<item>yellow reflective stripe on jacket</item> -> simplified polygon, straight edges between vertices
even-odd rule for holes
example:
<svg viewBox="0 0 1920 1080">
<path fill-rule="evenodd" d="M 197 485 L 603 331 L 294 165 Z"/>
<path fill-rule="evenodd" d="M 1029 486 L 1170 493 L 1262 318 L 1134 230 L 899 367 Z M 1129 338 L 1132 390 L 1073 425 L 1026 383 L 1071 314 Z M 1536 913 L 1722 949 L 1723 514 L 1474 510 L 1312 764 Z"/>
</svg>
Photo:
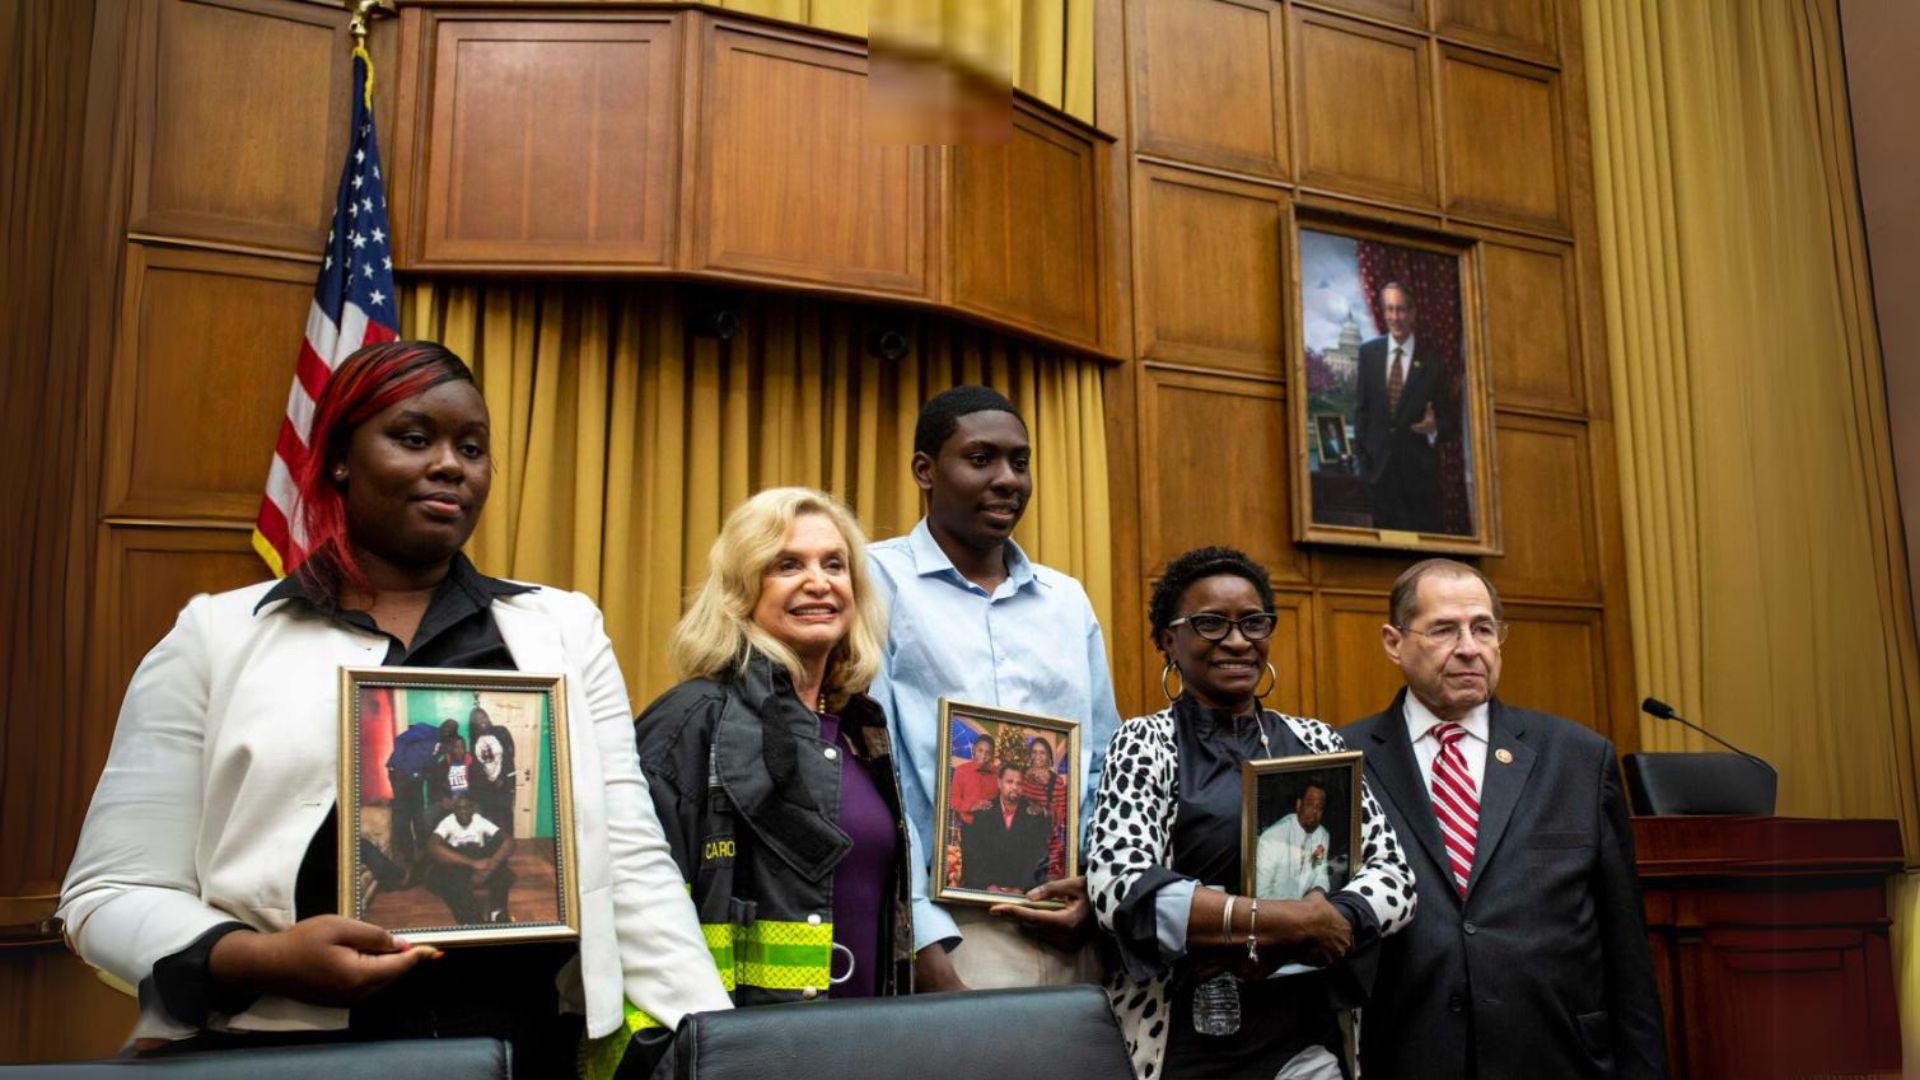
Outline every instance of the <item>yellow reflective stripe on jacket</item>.
<svg viewBox="0 0 1920 1080">
<path fill-rule="evenodd" d="M 797 921 L 759 920 L 748 926 L 702 923 L 702 933 L 725 988 L 730 993 L 741 985 L 780 990 L 800 990 L 810 987 L 824 991 L 829 985 L 833 924 L 826 922 L 815 924 Z"/>
<path fill-rule="evenodd" d="M 701 929 L 705 943 L 712 956 L 723 987 L 729 994 L 736 989 L 734 934 L 736 928 L 731 924 L 723 923 L 719 924 L 701 923 Z"/>
<path fill-rule="evenodd" d="M 622 1026 L 608 1035 L 597 1039 L 583 1037 L 578 1057 L 578 1070 L 581 1080 L 612 1080 L 634 1034 L 650 1028 L 664 1028 L 664 1024 L 629 1001 L 624 1001 Z"/>
<path fill-rule="evenodd" d="M 828 988 L 832 942 L 832 924 L 824 921 L 817 924 L 795 921 L 759 920 L 741 929 L 735 940 L 735 964 L 737 981 L 743 985 L 779 990 L 798 990 L 810 987 L 823 992 Z"/>
</svg>

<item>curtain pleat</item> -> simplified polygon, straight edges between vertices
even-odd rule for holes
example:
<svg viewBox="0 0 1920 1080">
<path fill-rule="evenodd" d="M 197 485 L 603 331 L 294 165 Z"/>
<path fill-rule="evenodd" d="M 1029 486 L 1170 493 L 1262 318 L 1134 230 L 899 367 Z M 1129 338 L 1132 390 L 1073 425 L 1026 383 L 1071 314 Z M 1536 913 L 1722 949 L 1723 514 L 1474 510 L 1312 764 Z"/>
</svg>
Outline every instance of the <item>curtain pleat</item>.
<svg viewBox="0 0 1920 1080">
<path fill-rule="evenodd" d="M 1873 331 L 1832 0 L 1756 5 L 1730 0 L 1673 5 L 1646 0 L 1590 0 L 1585 4 L 1603 277 L 1623 480 L 1637 667 L 1643 691 L 1659 694 L 1781 766 L 1783 813 L 1900 818 L 1910 852 L 1920 857 L 1913 726 L 1920 717 L 1920 683 L 1888 438 L 1880 356 Z M 1673 726 L 1648 722 L 1642 743 L 1658 749 L 1705 748 Z"/>
<path fill-rule="evenodd" d="M 637 705 L 670 686 L 664 647 L 686 597 L 705 575 L 708 549 L 728 512 L 758 489 L 788 484 L 822 487 L 848 500 L 873 539 L 903 534 L 922 514 L 922 496 L 908 469 L 917 414 L 927 397 L 962 381 L 985 381 L 1008 395 L 1027 418 L 1035 448 L 1036 497 L 1016 536 L 1034 558 L 1082 579 L 1103 621 L 1110 615 L 1112 561 L 1100 365 L 932 317 L 866 314 L 851 306 L 769 294 L 742 298 L 739 333 L 727 343 L 688 332 L 684 294 L 673 286 L 582 284 L 532 286 L 425 281 L 410 286 L 402 301 L 407 334 L 443 341 L 469 361 L 492 412 L 496 473 L 493 492 L 469 551 L 485 572 L 587 592 L 600 604 Z M 910 353 L 896 364 L 878 360 L 865 348 L 869 331 L 884 325 L 907 335 Z"/>
<path fill-rule="evenodd" d="M 1746 1 L 1583 0 L 1603 287 L 1619 448 L 1636 666 L 1641 692 L 1654 693 L 1780 767 L 1783 815 L 1899 819 L 1910 864 L 1920 861 L 1920 827 L 1915 726 L 1920 723 L 1920 675 L 1879 348 L 1874 326 L 1834 0 Z M 1888 890 L 1909 1060 L 1920 1046 L 1920 875 L 1908 874 Z M 1646 720 L 1642 743 L 1649 749 L 1711 749 L 1681 728 Z"/>
</svg>

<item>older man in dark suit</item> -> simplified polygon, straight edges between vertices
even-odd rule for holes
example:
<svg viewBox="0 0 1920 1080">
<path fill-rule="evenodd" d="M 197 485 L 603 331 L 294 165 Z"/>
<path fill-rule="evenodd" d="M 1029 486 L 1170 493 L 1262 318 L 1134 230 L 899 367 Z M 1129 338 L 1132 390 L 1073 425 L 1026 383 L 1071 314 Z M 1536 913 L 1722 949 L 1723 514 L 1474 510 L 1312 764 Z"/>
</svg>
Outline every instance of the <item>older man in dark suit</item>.
<svg viewBox="0 0 1920 1080">
<path fill-rule="evenodd" d="M 1667 1073 L 1663 1019 L 1649 953 L 1626 808 L 1611 742 L 1571 721 L 1506 705 L 1496 698 L 1505 628 L 1498 594 L 1484 574 L 1462 563 L 1437 558 L 1414 565 L 1394 585 L 1382 643 L 1407 684 L 1385 711 L 1342 729 L 1347 746 L 1364 751 L 1368 778 L 1404 845 L 1418 881 L 1419 915 L 1405 931 L 1383 942 L 1377 981 L 1362 1026 L 1361 1066 L 1370 1080 L 1405 1078 L 1663 1077 Z"/>
<path fill-rule="evenodd" d="M 1436 405 L 1444 388 L 1442 364 L 1423 350 L 1415 335 L 1416 313 L 1411 293 L 1403 284 L 1391 282 L 1381 287 L 1378 297 L 1388 333 L 1365 342 L 1359 348 L 1355 410 L 1356 446 L 1361 470 L 1367 481 L 1374 528 L 1435 532 L 1443 529 L 1438 444 L 1440 425 Z"/>
</svg>

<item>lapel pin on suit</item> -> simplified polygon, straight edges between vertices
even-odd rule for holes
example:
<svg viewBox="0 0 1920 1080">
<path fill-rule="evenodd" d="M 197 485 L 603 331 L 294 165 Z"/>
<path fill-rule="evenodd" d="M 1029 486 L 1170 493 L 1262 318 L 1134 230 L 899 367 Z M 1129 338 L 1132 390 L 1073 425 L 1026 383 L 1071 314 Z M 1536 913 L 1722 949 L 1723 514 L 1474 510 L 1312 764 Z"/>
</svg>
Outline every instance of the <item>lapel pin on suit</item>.
<svg viewBox="0 0 1920 1080">
<path fill-rule="evenodd" d="M 1511 764 L 1513 760 L 1513 755 L 1511 751 L 1503 747 L 1496 749 L 1494 756 L 1498 762 L 1504 765 Z"/>
</svg>

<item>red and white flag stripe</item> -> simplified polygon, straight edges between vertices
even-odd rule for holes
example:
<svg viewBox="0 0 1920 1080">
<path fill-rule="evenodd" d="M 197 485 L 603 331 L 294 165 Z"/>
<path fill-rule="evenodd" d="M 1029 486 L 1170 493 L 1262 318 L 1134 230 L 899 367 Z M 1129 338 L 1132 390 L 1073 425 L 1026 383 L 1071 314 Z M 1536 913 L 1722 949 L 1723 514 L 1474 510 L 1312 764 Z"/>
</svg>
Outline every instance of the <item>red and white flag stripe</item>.
<svg viewBox="0 0 1920 1080">
<path fill-rule="evenodd" d="M 362 346 L 396 339 L 396 334 L 381 323 L 370 321 L 358 305 L 349 301 L 343 307 L 341 325 L 336 326 L 316 300 L 311 304 L 308 322 L 267 482 L 254 537 L 255 547 L 277 576 L 284 576 L 287 566 L 297 564 L 306 551 L 306 539 L 296 513 L 298 499 L 295 478 L 305 465 L 316 400 L 338 365 Z"/>
</svg>

